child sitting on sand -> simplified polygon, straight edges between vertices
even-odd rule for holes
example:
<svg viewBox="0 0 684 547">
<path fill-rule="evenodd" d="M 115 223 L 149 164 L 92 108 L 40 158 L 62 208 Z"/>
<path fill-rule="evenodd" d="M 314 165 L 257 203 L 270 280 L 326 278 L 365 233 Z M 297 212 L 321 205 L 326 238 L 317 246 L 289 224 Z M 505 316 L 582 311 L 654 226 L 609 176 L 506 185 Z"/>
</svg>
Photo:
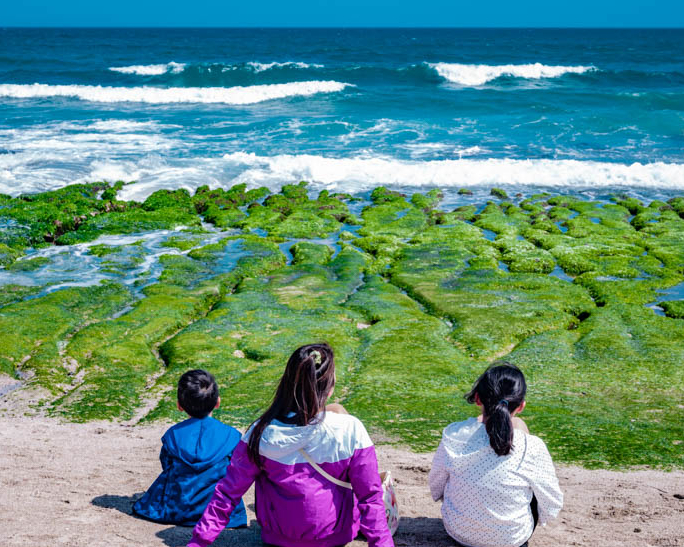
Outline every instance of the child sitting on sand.
<svg viewBox="0 0 684 547">
<path fill-rule="evenodd" d="M 326 343 L 299 347 L 289 359 L 272 403 L 263 415 L 253 424 L 237 447 L 225 477 L 217 484 L 214 496 L 194 530 L 189 547 L 205 547 L 215 540 L 234 511 L 240 498 L 255 480 L 256 513 L 264 543 L 284 547 L 333 547 L 351 542 L 360 530 L 368 540 L 369 547 L 393 547 L 393 541 L 388 527 L 374 446 L 361 422 L 338 405 L 325 407 L 335 384 L 335 373 L 332 349 Z"/>
<path fill-rule="evenodd" d="M 526 383 L 522 372 L 514 365 L 503 363 L 490 368 L 482 374 L 466 397 L 468 402 L 477 404 L 482 410 L 481 417 L 451 424 L 445 428 L 441 442 L 434 457 L 429 479 L 432 496 L 435 501 L 443 499 L 442 510 L 443 521 L 447 532 L 459 545 L 473 547 L 525 547 L 538 521 L 544 524 L 557 516 L 562 506 L 563 497 L 551 458 L 544 442 L 537 437 L 529 434 L 523 421 L 515 416 L 525 408 Z"/>
<path fill-rule="evenodd" d="M 223 477 L 230 462 L 233 451 L 241 436 L 237 430 L 211 417 L 212 410 L 219 407 L 220 401 L 218 386 L 213 376 L 204 370 L 192 370 L 183 374 L 178 382 L 177 397 L 178 409 L 186 412 L 190 417 L 170 428 L 163 436 L 160 457 L 163 471 L 143 496 L 133 506 L 134 513 L 145 518 L 158 522 L 192 526 L 198 521 L 213 494 L 216 483 Z M 226 525 L 230 527 L 246 526 L 246 513 L 242 500 L 236 500 L 236 507 Z"/>
</svg>

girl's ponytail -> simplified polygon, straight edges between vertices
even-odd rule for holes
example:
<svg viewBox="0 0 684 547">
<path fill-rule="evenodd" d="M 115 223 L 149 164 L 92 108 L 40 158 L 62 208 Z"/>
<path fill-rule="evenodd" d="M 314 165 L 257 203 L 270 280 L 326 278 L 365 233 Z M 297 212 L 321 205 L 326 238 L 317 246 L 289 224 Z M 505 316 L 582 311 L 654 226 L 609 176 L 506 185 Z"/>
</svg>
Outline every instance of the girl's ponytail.
<svg viewBox="0 0 684 547">
<path fill-rule="evenodd" d="M 332 348 L 328 344 L 322 343 L 303 346 L 294 351 L 290 357 L 270 407 L 252 425 L 248 443 L 248 452 L 251 461 L 261 467 L 259 452 L 260 441 L 265 428 L 275 419 L 295 425 L 302 426 L 314 423 L 320 412 L 325 409 L 325 404 L 335 382 L 334 356 Z"/>
<path fill-rule="evenodd" d="M 494 364 L 483 373 L 474 384 L 473 388 L 465 397 L 468 402 L 474 403 L 476 394 L 482 404 L 486 430 L 490 440 L 490 445 L 497 455 L 501 456 L 509 454 L 513 447 L 513 427 L 511 415 L 511 411 L 516 409 L 524 402 L 526 391 L 526 384 L 523 374 L 516 366 L 506 362 L 500 362 Z"/>
<path fill-rule="evenodd" d="M 490 444 L 494 451 L 499 455 L 507 455 L 512 450 L 513 436 L 513 427 L 510 413 L 507 405 L 500 402 L 487 415 L 485 427 L 490 439 Z"/>
</svg>

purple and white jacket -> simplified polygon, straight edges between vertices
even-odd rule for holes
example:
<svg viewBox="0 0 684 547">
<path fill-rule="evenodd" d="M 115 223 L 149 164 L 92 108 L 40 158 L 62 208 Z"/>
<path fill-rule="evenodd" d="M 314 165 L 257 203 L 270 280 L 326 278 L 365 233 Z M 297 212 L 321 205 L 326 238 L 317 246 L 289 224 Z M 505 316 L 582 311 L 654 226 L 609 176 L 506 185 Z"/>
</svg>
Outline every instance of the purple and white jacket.
<svg viewBox="0 0 684 547">
<path fill-rule="evenodd" d="M 354 416 L 325 412 L 321 422 L 305 426 L 294 426 L 274 420 L 263 432 L 260 444 L 263 468 L 253 465 L 248 455 L 249 430 L 243 437 L 234 452 L 225 477 L 217 483 L 215 492 L 202 517 L 195 527 L 188 547 L 205 547 L 215 540 L 228 521 L 231 512 L 252 483 L 256 481 L 256 512 L 264 543 L 287 547 L 331 547 L 349 543 L 361 531 L 368 540 L 369 547 L 393 547 L 393 541 L 387 525 L 375 449 L 363 424 Z M 299 449 L 304 450 L 328 473 L 339 480 L 352 483 L 353 491 L 334 484 L 324 477 L 305 460 Z"/>
</svg>

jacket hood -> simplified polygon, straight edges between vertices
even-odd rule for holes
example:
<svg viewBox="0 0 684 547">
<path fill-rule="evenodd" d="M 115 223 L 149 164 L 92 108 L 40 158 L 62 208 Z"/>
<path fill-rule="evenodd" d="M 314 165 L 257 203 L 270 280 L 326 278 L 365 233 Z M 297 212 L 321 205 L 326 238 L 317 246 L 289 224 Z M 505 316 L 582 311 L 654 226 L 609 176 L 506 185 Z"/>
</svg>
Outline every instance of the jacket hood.
<svg viewBox="0 0 684 547">
<path fill-rule="evenodd" d="M 463 422 L 453 423 L 446 427 L 443 434 L 443 442 L 446 448 L 452 450 L 459 452 L 463 452 L 464 448 L 469 445 L 473 445 L 476 447 L 482 442 L 482 438 L 487 436 L 486 428 L 483 423 L 478 421 L 477 418 L 470 418 Z"/>
<path fill-rule="evenodd" d="M 187 419 L 168 430 L 162 439 L 162 443 L 168 452 L 185 463 L 196 471 L 201 471 L 213 466 L 225 458 L 230 456 L 240 437 L 238 431 L 210 417 L 200 419 L 196 418 Z"/>
<path fill-rule="evenodd" d="M 259 450 L 261 455 L 270 459 L 279 460 L 292 453 L 307 446 L 320 429 L 324 427 L 322 422 L 318 422 L 304 426 L 299 426 L 290 424 L 286 424 L 277 420 L 273 420 L 263 431 L 260 441 Z M 247 442 L 251 433 L 251 427 L 245 436 L 245 442 Z"/>
</svg>

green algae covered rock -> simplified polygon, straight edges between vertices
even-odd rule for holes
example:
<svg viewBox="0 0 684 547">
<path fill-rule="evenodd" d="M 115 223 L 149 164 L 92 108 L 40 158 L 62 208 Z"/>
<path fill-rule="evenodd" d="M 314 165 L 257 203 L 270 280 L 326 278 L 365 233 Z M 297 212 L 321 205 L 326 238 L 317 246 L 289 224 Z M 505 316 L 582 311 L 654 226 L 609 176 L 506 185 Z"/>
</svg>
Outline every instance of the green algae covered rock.
<svg viewBox="0 0 684 547">
<path fill-rule="evenodd" d="M 12 336 L 4 336 L 0 341 L 0 371 L 14 376 L 15 371 L 32 372 L 37 378 L 41 385 L 56 394 L 60 392 L 60 385 L 70 382 L 70 370 L 62 366 L 63 350 L 63 343 L 88 324 L 103 319 L 126 306 L 132 299 L 130 292 L 123 286 L 111 282 L 91 287 L 73 288 L 53 292 L 38 299 L 27 300 L 6 306 L 0 309 L 0 328 L 4 332 L 12 332 Z"/>
<path fill-rule="evenodd" d="M 22 256 L 23 252 L 20 250 L 12 248 L 7 245 L 0 243 L 0 266 L 7 266 L 13 263 L 18 257 Z"/>
<path fill-rule="evenodd" d="M 291 249 L 291 252 L 293 256 L 293 264 L 307 263 L 316 264 L 325 264 L 332 257 L 333 251 L 329 246 L 305 242 L 300 242 L 293 245 Z"/>
<path fill-rule="evenodd" d="M 672 301 L 665 301 L 657 304 L 664 310 L 666 316 L 669 317 L 679 319 L 684 319 L 684 300 L 676 300 Z"/>
<path fill-rule="evenodd" d="M 149 196 L 142 205 L 142 209 L 149 211 L 156 211 L 166 209 L 171 209 L 191 214 L 195 212 L 195 208 L 188 190 L 183 189 L 173 191 L 167 190 L 158 190 Z"/>
<path fill-rule="evenodd" d="M 183 226 L 188 227 L 201 225 L 201 218 L 193 212 L 189 212 L 181 208 L 162 208 L 148 211 L 139 207 L 134 207 L 121 212 L 108 212 L 93 216 L 80 224 L 76 230 L 65 233 L 57 238 L 56 242 L 61 245 L 70 245 L 90 241 L 104 234 L 126 234 L 169 229 L 173 229 Z"/>
<path fill-rule="evenodd" d="M 306 183 L 287 185 L 277 192 L 238 185 L 228 189 L 157 191 L 141 203 L 116 201 L 119 186 L 99 183 L 17 198 L 0 195 L 0 270 L 9 280 L 45 273 L 46 259 L 20 259 L 31 247 L 92 241 L 103 234 L 126 234 L 189 227 L 168 237 L 150 254 L 147 236 L 132 244 L 78 246 L 64 251 L 85 256 L 98 271 L 128 284 L 106 282 L 89 287 L 23 286 L 8 284 L 0 287 L 0 328 L 12 333 L 0 342 L 0 371 L 30 376 L 30 382 L 48 389 L 43 410 L 73 420 L 114 419 L 130 421 L 183 418 L 175 408 L 174 389 L 178 376 L 189 368 L 204 367 L 216 375 L 227 405 L 216 416 L 245 427 L 267 406 L 289 353 L 300 344 L 324 340 L 332 344 L 336 352 L 337 384 L 334 396 L 373 431 L 419 450 L 434 450 L 444 425 L 477 413 L 461 397 L 486 366 L 502 357 L 522 366 L 530 387 L 525 417 L 533 433 L 543 436 L 556 460 L 596 467 L 643 465 L 684 468 L 680 449 L 682 410 L 677 406 L 682 386 L 684 319 L 681 300 L 661 302 L 662 292 L 684 281 L 684 197 L 646 203 L 622 195 L 602 202 L 540 193 L 514 203 L 505 198 L 478 205 L 465 200 L 451 212 L 440 210 L 439 190 L 408 196 L 381 186 L 371 193 L 371 202 L 356 217 L 348 207 L 358 198 L 324 191 L 313 197 Z M 657 302 L 666 316 L 653 312 Z"/>
<path fill-rule="evenodd" d="M 205 318 L 195 323 L 164 344 L 162 352 L 174 375 L 169 375 L 168 382 L 175 382 L 178 373 L 188 367 L 206 367 L 215 372 L 222 381 L 222 397 L 231 401 L 230 416 L 247 425 L 269 399 L 282 372 L 283 364 L 295 348 L 307 341 L 324 340 L 332 344 L 336 352 L 338 390 L 343 389 L 347 372 L 358 343 L 355 336 L 360 316 L 341 307 L 362 282 L 361 275 L 364 265 L 364 256 L 353 250 L 343 250 L 327 264 L 321 264 L 318 254 L 300 255 L 301 261 L 288 267 L 274 270 L 266 276 L 243 279 L 232 293 L 227 293 Z M 151 417 L 175 416 L 171 396 L 160 404 Z M 306 256 L 311 256 L 314 261 L 306 261 Z"/>
<path fill-rule="evenodd" d="M 428 226 L 428 218 L 425 212 L 406 200 L 398 193 L 386 191 L 378 193 L 374 191 L 371 197 L 375 205 L 366 207 L 362 212 L 363 226 L 359 231 L 360 236 L 394 236 L 400 238 L 409 238 Z"/>
<path fill-rule="evenodd" d="M 381 429 L 387 434 L 418 449 L 433 449 L 435 441 L 441 434 L 441 426 L 453 420 L 455 414 L 465 416 L 469 411 L 461 396 L 480 372 L 480 366 L 468 360 L 462 351 L 449 342 L 449 325 L 426 312 L 422 307 L 396 287 L 376 276 L 368 277 L 362 287 L 350 297 L 344 306 L 362 313 L 366 321 L 359 330 L 360 344 L 357 358 L 350 376 L 350 386 L 344 386 L 345 396 L 344 403 L 372 429 Z"/>
<path fill-rule="evenodd" d="M 41 291 L 43 287 L 35 286 L 25 286 L 12 284 L 2 286 L 0 292 L 0 307 L 3 307 L 9 304 L 20 301 Z"/>
<path fill-rule="evenodd" d="M 411 201 L 412 204 L 425 212 L 435 208 L 444 197 L 443 193 L 439 189 L 434 189 L 424 194 L 417 193 L 412 196 Z"/>
<path fill-rule="evenodd" d="M 552 331 L 529 338 L 507 358 L 524 369 L 530 388 L 528 392 L 529 414 L 526 419 L 530 429 L 539 431 L 560 459 L 577 462 L 588 467 L 602 467 L 629 464 L 657 467 L 682 466 L 682 451 L 675 442 L 681 432 L 682 409 L 669 403 L 673 393 L 679 393 L 684 387 L 681 372 L 684 332 L 682 321 L 660 317 L 644 306 L 619 304 L 598 309 L 574 331 Z"/>
<path fill-rule="evenodd" d="M 499 188 L 492 188 L 490 192 L 491 195 L 496 197 L 500 199 L 508 199 L 508 197 L 507 193 L 503 190 Z"/>
<path fill-rule="evenodd" d="M 50 259 L 46 257 L 41 256 L 33 258 L 20 260 L 14 262 L 6 268 L 11 271 L 24 272 L 30 272 L 35 270 L 41 267 L 50 262 Z"/>
<path fill-rule="evenodd" d="M 99 257 L 103 257 L 113 253 L 119 253 L 123 248 L 123 246 L 117 246 L 102 244 L 95 245 L 91 245 L 88 249 L 88 253 Z"/>
</svg>

